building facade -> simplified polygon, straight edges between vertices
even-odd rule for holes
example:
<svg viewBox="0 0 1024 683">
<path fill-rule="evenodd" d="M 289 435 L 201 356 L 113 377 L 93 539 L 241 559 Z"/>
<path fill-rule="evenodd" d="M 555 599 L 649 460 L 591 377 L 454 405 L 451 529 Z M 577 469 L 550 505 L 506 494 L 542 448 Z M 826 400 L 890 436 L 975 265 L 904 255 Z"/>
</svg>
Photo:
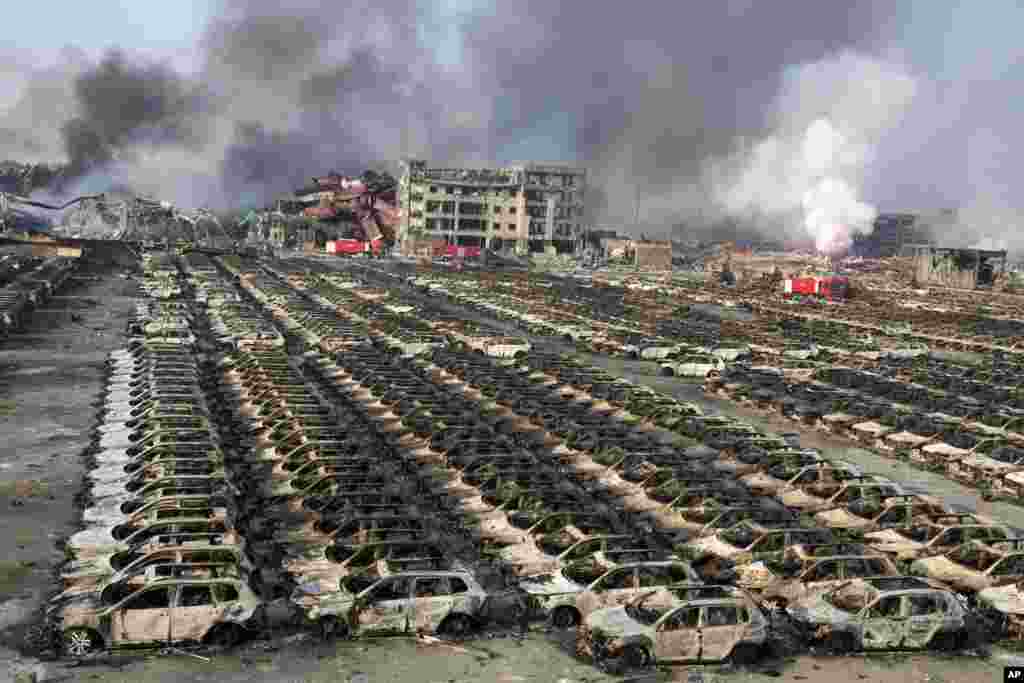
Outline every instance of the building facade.
<svg viewBox="0 0 1024 683">
<path fill-rule="evenodd" d="M 547 246 L 555 246 L 560 252 L 575 249 L 583 237 L 586 171 L 572 166 L 528 164 L 489 169 L 451 168 L 435 168 L 420 160 L 408 160 L 404 163 L 398 198 L 402 211 L 399 233 L 399 241 L 412 237 L 419 239 L 443 239 L 451 244 L 499 249 L 513 247 L 519 251 L 540 250 Z"/>
</svg>

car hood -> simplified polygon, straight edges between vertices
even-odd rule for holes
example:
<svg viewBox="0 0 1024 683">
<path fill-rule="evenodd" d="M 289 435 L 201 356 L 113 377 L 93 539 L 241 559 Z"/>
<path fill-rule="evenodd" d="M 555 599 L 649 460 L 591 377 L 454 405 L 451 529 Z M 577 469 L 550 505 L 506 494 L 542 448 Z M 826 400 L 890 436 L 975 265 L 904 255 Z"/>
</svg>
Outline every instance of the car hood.
<svg viewBox="0 0 1024 683">
<path fill-rule="evenodd" d="M 823 599 L 822 595 L 818 594 L 800 601 L 786 609 L 790 617 L 799 622 L 812 625 L 845 623 L 853 619 L 855 615 L 835 607 Z"/>
<path fill-rule="evenodd" d="M 874 546 L 879 549 L 890 551 L 915 551 L 924 547 L 924 544 L 906 538 L 893 529 L 887 529 L 865 534 L 865 538 L 868 544 Z"/>
<path fill-rule="evenodd" d="M 73 560 L 66 565 L 61 573 L 62 577 L 83 577 L 112 574 L 114 571 L 110 564 L 110 555 L 101 555 L 93 558 Z"/>
<path fill-rule="evenodd" d="M 599 630 L 614 638 L 621 638 L 639 634 L 644 630 L 644 626 L 628 615 L 625 607 L 619 606 L 595 611 L 586 618 L 585 623 L 592 631 Z"/>
<path fill-rule="evenodd" d="M 910 570 L 913 574 L 926 576 L 941 582 L 953 584 L 957 588 L 967 588 L 973 590 L 981 590 L 991 584 L 991 579 L 982 572 L 961 566 L 944 556 L 936 556 L 928 558 L 916 560 L 911 563 Z"/>
<path fill-rule="evenodd" d="M 743 552 L 743 550 L 723 541 L 716 536 L 711 536 L 691 541 L 685 545 L 701 553 L 705 553 L 713 555 L 717 557 L 728 558 L 735 556 Z"/>
<path fill-rule="evenodd" d="M 102 609 L 99 591 L 86 591 L 88 592 L 62 594 L 50 602 L 45 609 L 47 617 L 60 616 L 66 618 L 73 614 L 94 614 Z"/>
<path fill-rule="evenodd" d="M 826 526 L 835 527 L 840 527 L 863 526 L 869 523 L 843 508 L 836 508 L 829 510 L 823 511 L 816 513 L 815 519 Z"/>
<path fill-rule="evenodd" d="M 546 595 L 583 592 L 585 587 L 566 578 L 560 573 L 552 573 L 525 578 L 519 582 L 519 587 L 528 593 L 534 595 Z"/>
<path fill-rule="evenodd" d="M 991 607 L 1004 614 L 1024 615 L 1024 597 L 1015 583 L 1008 585 L 984 589 L 978 593 L 978 601 L 981 605 Z"/>
</svg>

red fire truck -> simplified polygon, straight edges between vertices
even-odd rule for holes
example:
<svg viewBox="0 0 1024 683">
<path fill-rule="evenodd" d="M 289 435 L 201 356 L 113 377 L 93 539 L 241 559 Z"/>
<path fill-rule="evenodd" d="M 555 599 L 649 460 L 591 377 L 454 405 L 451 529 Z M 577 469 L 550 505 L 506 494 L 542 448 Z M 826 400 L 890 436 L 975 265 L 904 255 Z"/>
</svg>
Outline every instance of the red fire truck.
<svg viewBox="0 0 1024 683">
<path fill-rule="evenodd" d="M 829 275 L 797 277 L 784 279 L 783 292 L 785 299 L 818 298 L 830 301 L 844 300 L 848 297 L 849 281 L 847 276 Z"/>
</svg>

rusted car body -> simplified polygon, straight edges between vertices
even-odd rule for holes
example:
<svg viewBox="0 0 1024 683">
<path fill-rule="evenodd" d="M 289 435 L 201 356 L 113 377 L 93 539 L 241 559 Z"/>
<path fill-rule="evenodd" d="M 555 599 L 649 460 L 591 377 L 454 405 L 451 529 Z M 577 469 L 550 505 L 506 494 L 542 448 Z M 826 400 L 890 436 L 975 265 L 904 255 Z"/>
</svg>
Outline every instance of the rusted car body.
<svg viewBox="0 0 1024 683">
<path fill-rule="evenodd" d="M 734 588 L 716 586 L 703 587 L 674 587 L 643 592 L 622 605 L 600 609 L 587 616 L 577 631 L 577 653 L 589 655 L 599 662 L 621 658 L 631 668 L 641 668 L 657 664 L 718 662 L 729 659 L 747 664 L 757 658 L 769 635 L 770 622 L 752 601 Z"/>
<path fill-rule="evenodd" d="M 196 543 L 178 544 L 142 552 L 127 551 L 69 563 L 62 568 L 61 579 L 64 590 L 60 595 L 98 589 L 110 583 L 116 583 L 143 570 L 148 567 L 179 564 L 198 563 L 233 564 L 247 575 L 251 569 L 251 565 L 241 546 L 205 544 L 203 539 Z"/>
<path fill-rule="evenodd" d="M 782 576 L 772 579 L 762 588 L 761 597 L 767 607 L 784 608 L 790 604 L 803 600 L 814 594 L 830 590 L 849 580 L 880 576 L 898 576 L 900 572 L 894 563 L 884 556 L 872 555 L 834 555 L 820 557 L 806 565 L 794 576 Z"/>
<path fill-rule="evenodd" d="M 980 524 L 978 516 L 971 514 L 918 518 L 909 526 L 893 527 L 865 534 L 865 543 L 875 549 L 888 554 L 900 560 L 906 561 L 943 554 L 970 540 L 979 540 L 987 542 L 1009 539 L 1013 536 L 1009 528 L 988 522 Z"/>
<path fill-rule="evenodd" d="M 989 619 L 998 629 L 998 635 L 1018 640 L 1024 640 L 1024 582 L 1019 582 L 985 588 L 976 595 L 977 603 L 983 615 Z"/>
<path fill-rule="evenodd" d="M 915 560 L 910 566 L 909 571 L 912 575 L 924 576 L 940 582 L 958 591 L 969 593 L 975 593 L 991 587 L 1014 583 L 1024 579 L 1024 542 L 1019 538 L 986 543 L 981 541 L 969 541 L 944 554 Z"/>
<path fill-rule="evenodd" d="M 796 468 L 787 463 L 777 465 L 769 469 L 742 476 L 740 480 L 753 494 L 761 496 L 777 496 L 785 490 L 795 490 L 802 486 L 821 485 L 835 486 L 839 482 L 847 478 L 858 476 L 862 473 L 855 466 L 827 461 Z"/>
<path fill-rule="evenodd" d="M 654 587 L 678 584 L 702 584 L 701 578 L 689 563 L 677 561 L 665 561 L 624 563 L 607 570 L 599 563 L 592 561 L 577 562 L 552 573 L 521 580 L 518 587 L 527 594 L 527 605 L 531 618 L 550 618 L 552 624 L 559 628 L 571 628 L 580 623 L 582 618 L 597 609 L 623 603 L 641 593 Z"/>
<path fill-rule="evenodd" d="M 379 579 L 356 596 L 344 591 L 321 592 L 318 584 L 311 587 L 301 585 L 292 593 L 292 601 L 302 607 L 307 622 L 317 627 L 324 636 L 354 636 L 376 634 L 448 633 L 463 636 L 478 624 L 489 600 L 489 596 L 469 572 L 404 572 Z"/>
<path fill-rule="evenodd" d="M 896 484 L 873 475 L 849 475 L 843 470 L 820 470 L 817 479 L 810 473 L 805 473 L 803 481 L 798 480 L 784 487 L 776 493 L 776 497 L 784 506 L 804 512 L 811 513 L 832 507 L 847 500 L 865 496 L 868 489 L 883 498 L 901 495 L 904 493 Z"/>
<path fill-rule="evenodd" d="M 937 648 L 952 649 L 960 646 L 968 636 L 968 613 L 960 598 L 950 591 L 932 588 L 928 583 L 911 577 L 886 577 L 855 580 L 843 583 L 832 591 L 816 594 L 790 605 L 786 610 L 790 617 L 804 627 L 813 640 L 825 642 L 835 650 L 880 650 Z"/>
<path fill-rule="evenodd" d="M 596 555 L 599 561 L 604 561 L 601 555 L 610 551 L 640 549 L 646 544 L 632 535 L 589 534 L 574 527 L 567 527 L 557 532 L 545 535 L 526 543 L 505 547 L 500 554 L 500 558 L 512 571 L 516 576 L 531 576 L 552 572 L 571 563 Z"/>
<path fill-rule="evenodd" d="M 924 515 L 928 516 L 941 515 L 951 511 L 937 498 L 915 494 L 875 499 L 862 497 L 838 507 L 817 512 L 814 516 L 815 522 L 833 529 L 862 532 L 875 531 L 889 527 L 904 526 L 911 524 L 914 518 Z"/>
<path fill-rule="evenodd" d="M 113 584 L 100 593 L 86 593 L 66 602 L 50 614 L 50 618 L 61 635 L 63 652 L 71 656 L 82 657 L 104 648 L 145 644 L 221 640 L 237 641 L 261 604 L 244 581 L 228 579 L 190 580 L 169 578 L 153 580 L 136 589 L 118 584 Z"/>
<path fill-rule="evenodd" d="M 832 535 L 828 530 L 798 527 L 780 528 L 764 527 L 749 521 L 744 521 L 711 536 L 696 539 L 687 543 L 683 547 L 693 556 L 711 555 L 733 561 L 737 564 L 780 559 L 788 547 L 800 544 L 817 544 L 834 542 Z"/>
</svg>

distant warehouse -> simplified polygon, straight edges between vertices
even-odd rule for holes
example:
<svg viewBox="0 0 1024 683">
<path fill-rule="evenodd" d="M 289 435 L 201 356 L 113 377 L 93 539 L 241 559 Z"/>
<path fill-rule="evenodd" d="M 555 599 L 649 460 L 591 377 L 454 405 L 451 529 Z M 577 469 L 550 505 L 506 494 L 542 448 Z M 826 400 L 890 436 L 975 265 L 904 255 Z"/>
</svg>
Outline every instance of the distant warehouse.
<svg viewBox="0 0 1024 683">
<path fill-rule="evenodd" d="M 406 160 L 400 184 L 399 201 L 403 210 L 398 239 L 445 240 L 448 244 L 496 249 L 514 248 L 520 251 L 540 251 L 547 247 L 554 247 L 561 252 L 571 251 L 582 244 L 585 200 L 586 170 L 571 166 L 527 164 L 498 168 L 435 168 L 420 160 Z"/>
</svg>

